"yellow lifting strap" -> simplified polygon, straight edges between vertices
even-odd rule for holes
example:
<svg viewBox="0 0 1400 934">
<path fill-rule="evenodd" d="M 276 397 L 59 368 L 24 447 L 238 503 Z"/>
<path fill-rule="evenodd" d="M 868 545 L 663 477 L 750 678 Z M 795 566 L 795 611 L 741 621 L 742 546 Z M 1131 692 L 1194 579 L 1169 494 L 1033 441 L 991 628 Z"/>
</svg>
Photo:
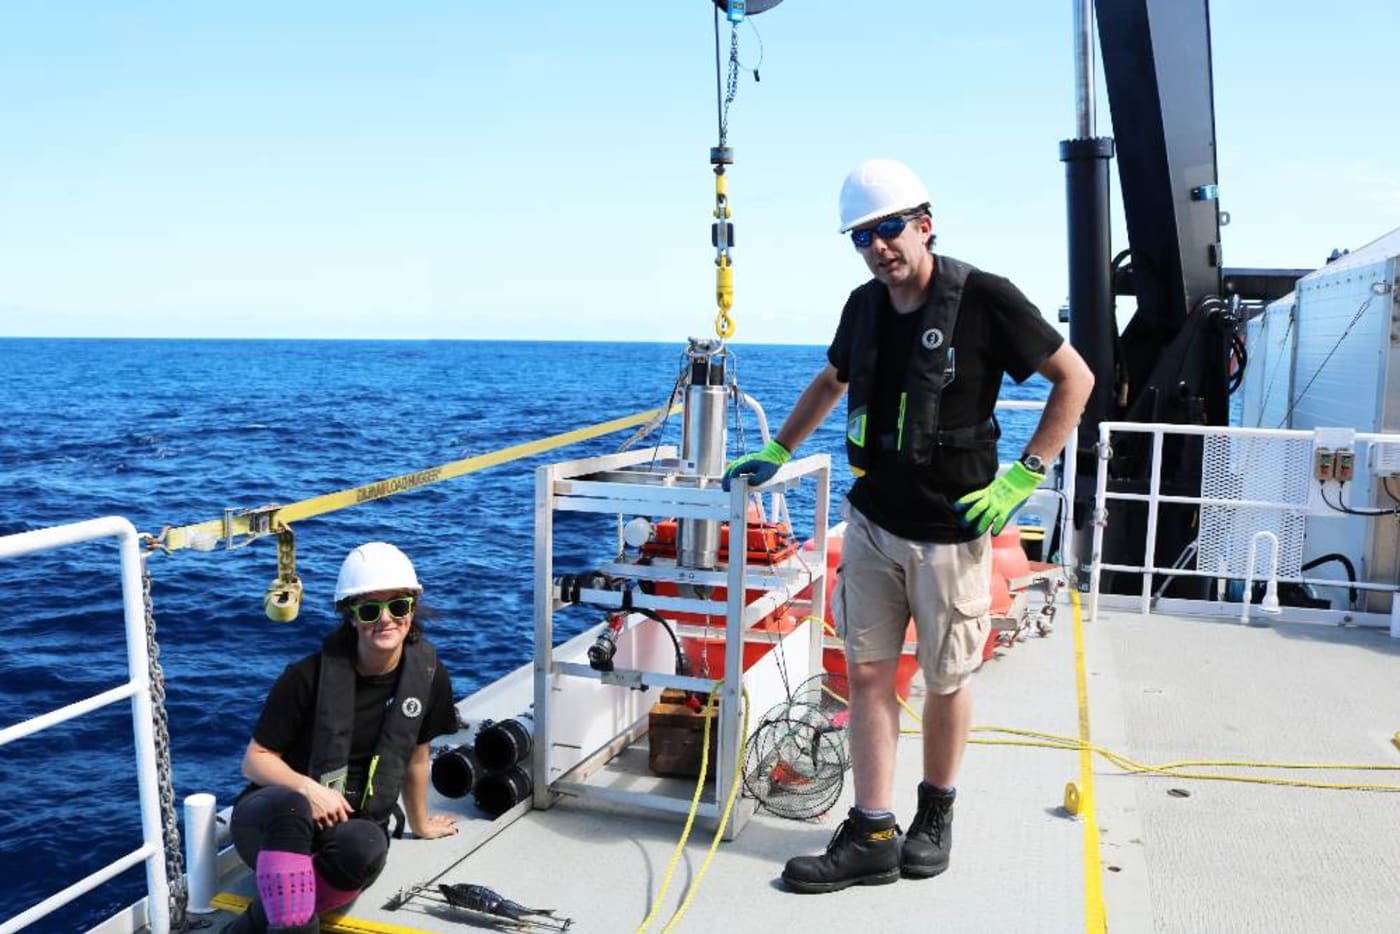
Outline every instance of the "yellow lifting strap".
<svg viewBox="0 0 1400 934">
<path fill-rule="evenodd" d="M 272 506 L 240 512 L 228 510 L 223 518 L 190 525 L 167 529 L 148 542 L 152 548 L 170 552 L 191 548 L 210 550 L 223 541 L 230 548 L 240 541 L 281 531 L 295 522 L 462 476 L 494 466 L 641 425 L 667 412 L 664 406 L 620 418 L 395 477 L 281 506 Z M 671 407 L 669 415 L 679 411 L 681 406 Z"/>
</svg>

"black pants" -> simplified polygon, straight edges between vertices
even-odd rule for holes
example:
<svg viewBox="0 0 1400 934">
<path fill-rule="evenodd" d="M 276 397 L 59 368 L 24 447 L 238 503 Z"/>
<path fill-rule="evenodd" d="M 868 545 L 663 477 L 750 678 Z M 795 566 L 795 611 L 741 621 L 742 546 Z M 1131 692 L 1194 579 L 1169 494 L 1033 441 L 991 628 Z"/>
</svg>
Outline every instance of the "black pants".
<svg viewBox="0 0 1400 934">
<path fill-rule="evenodd" d="M 319 876 L 337 889 L 351 891 L 365 888 L 377 878 L 384 868 L 388 847 L 388 833 L 380 824 L 365 818 L 355 818 L 318 830 L 312 820 L 310 804 L 302 794 L 285 788 L 271 786 L 254 789 L 239 799 L 232 812 L 230 831 L 235 848 L 245 864 L 255 869 L 259 852 L 265 848 L 310 855 Z"/>
</svg>

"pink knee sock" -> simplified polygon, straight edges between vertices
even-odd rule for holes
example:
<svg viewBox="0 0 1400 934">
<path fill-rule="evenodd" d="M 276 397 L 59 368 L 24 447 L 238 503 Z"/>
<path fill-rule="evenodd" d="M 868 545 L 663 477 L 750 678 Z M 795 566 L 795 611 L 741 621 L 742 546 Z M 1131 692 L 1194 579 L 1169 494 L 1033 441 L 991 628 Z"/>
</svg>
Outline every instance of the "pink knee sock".
<svg viewBox="0 0 1400 934">
<path fill-rule="evenodd" d="M 361 889 L 349 890 L 341 890 L 332 886 L 318 870 L 315 874 L 315 901 L 314 910 L 317 915 L 343 906 L 354 900 L 360 893 Z"/>
<path fill-rule="evenodd" d="M 316 881 L 310 855 L 275 850 L 264 850 L 258 854 L 256 870 L 257 887 L 270 927 L 294 927 L 307 923 L 315 915 Z"/>
</svg>

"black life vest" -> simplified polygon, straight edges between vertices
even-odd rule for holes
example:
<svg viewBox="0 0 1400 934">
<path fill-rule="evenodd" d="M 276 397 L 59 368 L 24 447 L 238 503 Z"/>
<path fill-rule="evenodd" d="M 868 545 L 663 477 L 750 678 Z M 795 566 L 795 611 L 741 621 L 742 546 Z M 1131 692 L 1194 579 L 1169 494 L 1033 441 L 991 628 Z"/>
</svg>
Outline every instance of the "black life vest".
<svg viewBox="0 0 1400 934">
<path fill-rule="evenodd" d="M 362 789 L 350 789 L 358 800 L 350 800 L 350 805 L 365 816 L 384 824 L 395 810 L 409 760 L 416 748 L 437 665 L 435 648 L 423 640 L 406 643 L 393 703 L 385 717 Z M 315 717 L 308 773 L 315 781 L 344 792 L 354 727 L 356 661 L 354 635 L 338 630 L 323 641 L 315 703 Z"/>
<path fill-rule="evenodd" d="M 935 256 L 935 272 L 926 301 L 918 311 L 918 344 L 911 350 L 905 374 L 892 445 L 899 463 L 928 467 L 936 460 L 955 484 L 966 485 L 986 481 L 986 447 L 991 447 L 991 476 L 996 472 L 995 443 L 1000 434 L 994 418 L 973 427 L 940 431 L 942 393 L 955 377 L 955 351 L 952 344 L 966 282 L 975 267 L 950 257 Z M 877 442 L 868 425 L 868 410 L 874 386 L 879 340 L 877 328 L 881 303 L 886 300 L 887 287 L 875 280 L 853 293 L 857 306 L 853 309 L 846 448 L 853 472 L 860 476 L 870 468 Z"/>
</svg>

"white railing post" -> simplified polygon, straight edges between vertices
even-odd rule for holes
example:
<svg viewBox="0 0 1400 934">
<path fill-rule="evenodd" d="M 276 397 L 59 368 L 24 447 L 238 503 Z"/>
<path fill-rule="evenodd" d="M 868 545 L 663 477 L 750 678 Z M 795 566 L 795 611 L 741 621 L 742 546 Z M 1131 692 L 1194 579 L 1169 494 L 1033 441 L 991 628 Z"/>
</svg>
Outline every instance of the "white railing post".
<svg viewBox="0 0 1400 934">
<path fill-rule="evenodd" d="M 1061 545 L 1061 566 L 1075 570 L 1079 567 L 1077 550 L 1075 546 L 1075 533 L 1073 512 L 1077 486 L 1078 453 L 1076 448 L 1068 447 L 1062 460 L 1061 487 L 1062 499 L 1059 526 L 1059 538 Z M 1076 435 L 1071 435 L 1071 445 L 1076 444 L 1077 430 L 1076 426 Z M 1049 554 L 1042 552 L 1042 559 L 1047 561 L 1051 559 Z"/>
<path fill-rule="evenodd" d="M 1152 459 L 1149 484 L 1147 528 L 1144 549 L 1144 569 L 1141 600 L 1141 613 L 1145 616 L 1149 614 L 1151 606 L 1151 596 L 1154 570 L 1156 565 L 1155 551 L 1161 480 L 1161 465 L 1164 446 L 1164 432 L 1155 426 L 1152 430 Z"/>
<path fill-rule="evenodd" d="M 1111 432 L 1109 423 L 1105 422 L 1099 425 L 1099 440 L 1095 454 L 1097 461 L 1095 496 L 1090 516 L 1093 526 L 1090 562 L 1090 622 L 1096 622 L 1100 591 L 1103 536 L 1107 518 L 1107 474 Z"/>
<path fill-rule="evenodd" d="M 154 732 L 154 722 L 139 534 L 125 517 L 108 517 L 0 537 L 0 559 L 51 550 L 100 538 L 117 537 L 120 551 L 122 597 L 127 645 L 128 679 L 125 685 L 0 730 L 0 746 L 129 697 L 131 704 L 143 838 L 143 846 L 0 924 L 0 934 L 22 929 L 142 861 L 146 864 L 148 925 L 153 934 L 166 934 L 169 930 L 169 884 L 164 857 L 164 844 Z"/>
<path fill-rule="evenodd" d="M 156 849 L 156 856 L 146 861 L 148 923 L 154 934 L 165 934 L 169 929 L 169 881 L 166 874 L 158 769 L 156 755 L 150 665 L 143 579 L 143 559 L 136 529 L 126 522 L 128 530 L 120 536 L 122 586 L 127 646 L 129 680 L 138 688 L 132 697 L 132 712 L 143 835 L 145 842 Z"/>
</svg>

